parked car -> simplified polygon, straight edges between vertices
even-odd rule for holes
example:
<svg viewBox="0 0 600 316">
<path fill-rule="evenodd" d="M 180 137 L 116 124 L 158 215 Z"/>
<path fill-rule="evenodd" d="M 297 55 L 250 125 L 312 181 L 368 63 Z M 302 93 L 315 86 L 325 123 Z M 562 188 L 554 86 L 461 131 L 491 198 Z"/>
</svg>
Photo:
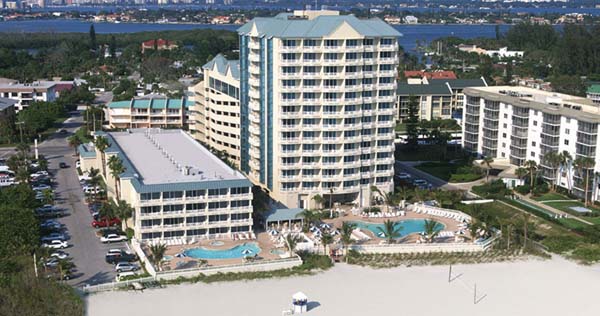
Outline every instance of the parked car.
<svg viewBox="0 0 600 316">
<path fill-rule="evenodd" d="M 136 265 L 128 262 L 119 262 L 115 267 L 115 271 L 120 272 L 118 273 L 129 271 L 137 271 L 139 268 L 140 267 Z"/>
<path fill-rule="evenodd" d="M 71 270 L 65 271 L 63 271 L 63 275 L 61 277 L 60 271 L 55 267 L 50 267 L 53 268 L 46 272 L 45 276 L 49 279 L 53 279 L 59 281 L 70 280 L 72 277 L 72 272 Z"/>
<path fill-rule="evenodd" d="M 67 242 L 65 241 L 55 240 L 50 241 L 45 243 L 42 243 L 42 247 L 46 248 L 57 249 L 63 249 L 68 247 L 69 246 Z"/>
<path fill-rule="evenodd" d="M 75 166 L 77 167 L 75 168 L 80 168 L 81 167 L 81 163 L 80 160 L 77 160 Z"/>
<path fill-rule="evenodd" d="M 51 190 L 52 188 L 51 186 L 44 184 L 40 184 L 32 187 L 32 190 L 37 191 Z"/>
<path fill-rule="evenodd" d="M 52 252 L 50 255 L 51 258 L 63 259 L 63 260 L 68 258 L 69 256 L 66 252 L 62 251 L 59 250 L 59 251 Z"/>
<path fill-rule="evenodd" d="M 51 230 L 58 230 L 62 229 L 62 224 L 54 220 L 46 220 L 40 224 L 40 228 L 42 229 Z"/>
<path fill-rule="evenodd" d="M 46 242 L 50 241 L 57 240 L 63 241 L 66 240 L 66 236 L 64 234 L 60 233 L 52 233 L 42 237 L 41 240 L 42 242 Z"/>
<path fill-rule="evenodd" d="M 118 282 L 123 281 L 125 278 L 137 275 L 137 273 L 133 271 L 128 271 L 126 272 L 122 272 L 117 274 L 115 278 L 115 281 Z"/>
<path fill-rule="evenodd" d="M 114 264 L 121 262 L 134 262 L 138 260 L 138 259 L 137 255 L 130 253 L 126 251 L 121 250 L 118 252 L 108 252 L 105 257 L 105 260 L 107 263 Z"/>
<path fill-rule="evenodd" d="M 44 265 L 47 267 L 55 267 L 59 265 L 60 261 L 58 258 L 50 258 L 44 262 Z"/>
<path fill-rule="evenodd" d="M 109 234 L 109 235 L 101 237 L 101 242 L 104 243 L 108 243 L 125 241 L 127 240 L 127 236 L 114 234 Z"/>
<path fill-rule="evenodd" d="M 118 218 L 108 219 L 104 217 L 105 218 L 99 218 L 93 221 L 92 220 L 91 226 L 95 228 L 105 227 L 112 226 L 116 226 L 121 224 L 121 220 Z"/>
<path fill-rule="evenodd" d="M 30 176 L 32 177 L 36 177 L 49 176 L 49 173 L 47 171 L 43 170 L 40 170 L 36 172 L 31 174 Z"/>
<path fill-rule="evenodd" d="M 59 209 L 53 205 L 47 204 L 41 207 L 37 208 L 36 211 L 38 213 L 45 213 L 55 211 Z"/>
<path fill-rule="evenodd" d="M 397 178 L 402 180 L 406 180 L 411 178 L 411 175 L 407 173 L 403 172 L 401 172 L 397 174 L 396 175 Z"/>
<path fill-rule="evenodd" d="M 64 129 L 60 129 L 59 132 L 59 134 L 67 134 L 68 132 L 68 131 Z"/>
<path fill-rule="evenodd" d="M 60 168 L 68 168 L 69 166 L 64 162 L 60 162 L 59 165 Z"/>
<path fill-rule="evenodd" d="M 90 186 L 84 186 L 83 188 L 83 192 L 87 194 L 97 194 L 103 192 L 103 190 L 101 187 L 97 186 L 96 187 Z"/>
</svg>

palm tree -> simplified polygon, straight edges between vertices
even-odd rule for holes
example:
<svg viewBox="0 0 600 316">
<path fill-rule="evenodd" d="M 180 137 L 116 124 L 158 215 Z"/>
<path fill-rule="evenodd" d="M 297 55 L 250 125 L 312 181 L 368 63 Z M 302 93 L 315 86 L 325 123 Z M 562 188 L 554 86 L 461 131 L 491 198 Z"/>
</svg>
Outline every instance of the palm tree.
<svg viewBox="0 0 600 316">
<path fill-rule="evenodd" d="M 321 209 L 323 208 L 323 204 L 325 201 L 323 197 L 319 194 L 317 194 L 313 196 L 312 199 L 318 206 L 319 209 Z"/>
<path fill-rule="evenodd" d="M 302 218 L 303 220 L 304 226 L 306 229 L 313 224 L 317 223 L 320 219 L 320 214 L 313 210 L 308 209 L 304 209 L 303 211 L 298 214 L 297 215 L 298 218 Z"/>
<path fill-rule="evenodd" d="M 547 152 L 543 157 L 544 161 L 548 167 L 552 170 L 554 177 L 553 181 L 551 183 L 551 190 L 555 192 L 555 187 L 557 179 L 558 181 L 557 174 L 561 161 L 561 157 L 555 152 Z"/>
<path fill-rule="evenodd" d="M 477 238 L 478 231 L 480 230 L 481 226 L 479 222 L 474 219 L 472 219 L 468 226 L 469 231 L 471 236 L 472 241 L 474 242 Z"/>
<path fill-rule="evenodd" d="M 156 245 L 151 245 L 150 248 L 151 253 L 149 257 L 150 262 L 160 270 L 162 270 L 161 261 L 163 260 L 167 247 L 165 244 L 154 244 Z"/>
<path fill-rule="evenodd" d="M 523 234 L 524 240 L 523 245 L 524 249 L 527 245 L 528 231 L 531 214 L 529 213 L 525 213 L 522 215 L 523 223 Z"/>
<path fill-rule="evenodd" d="M 334 242 L 333 236 L 329 231 L 325 230 L 322 232 L 321 239 L 321 243 L 323 244 L 324 250 L 324 255 L 327 255 L 327 247 Z"/>
<path fill-rule="evenodd" d="M 390 212 L 389 211 L 389 207 L 394 207 L 396 200 L 396 195 L 392 192 L 388 192 L 384 193 L 379 190 L 380 189 L 375 186 L 371 186 L 371 191 L 375 192 L 380 196 L 381 196 L 383 200 L 386 207 L 386 211 Z"/>
<path fill-rule="evenodd" d="M 64 280 L 67 276 L 70 273 L 71 269 L 75 267 L 74 263 L 68 260 L 64 259 L 59 259 L 58 262 L 58 268 L 59 272 L 60 280 Z"/>
<path fill-rule="evenodd" d="M 523 179 L 528 173 L 528 171 L 527 169 L 522 167 L 518 167 L 515 171 L 515 175 L 517 176 L 519 180 Z"/>
<path fill-rule="evenodd" d="M 110 145 L 107 139 L 101 136 L 97 136 L 94 143 L 96 147 L 101 154 L 102 170 L 102 172 L 105 179 L 106 177 L 106 161 L 105 152 L 106 150 Z"/>
<path fill-rule="evenodd" d="M 90 169 L 88 174 L 89 178 L 88 182 L 91 187 L 96 188 L 100 183 L 101 178 L 100 180 L 99 170 L 92 167 Z M 92 202 L 96 202 L 96 189 L 92 190 Z"/>
<path fill-rule="evenodd" d="M 561 169 L 563 170 L 566 168 L 568 174 L 567 175 L 568 188 L 569 192 L 570 193 L 572 189 L 571 180 L 571 174 L 570 176 L 571 171 L 571 167 L 573 160 L 573 159 L 570 153 L 566 150 L 563 151 L 563 152 L 559 154 L 560 159 L 561 163 Z"/>
<path fill-rule="evenodd" d="M 74 148 L 75 154 L 76 155 L 78 155 L 78 146 L 81 145 L 81 141 L 77 135 L 73 135 L 68 138 L 68 142 L 69 146 Z"/>
<path fill-rule="evenodd" d="M 48 169 L 48 160 L 44 158 L 46 157 L 41 156 L 40 157 L 37 162 L 40 170 L 44 170 L 47 171 Z"/>
<path fill-rule="evenodd" d="M 288 249 L 289 253 L 290 258 L 294 252 L 297 245 L 301 240 L 300 236 L 292 234 L 288 234 L 285 238 L 286 245 Z"/>
<path fill-rule="evenodd" d="M 388 243 L 392 243 L 396 240 L 395 239 L 400 237 L 401 235 L 400 231 L 402 230 L 402 226 L 398 225 L 394 222 L 390 220 L 386 220 L 383 224 L 383 229 L 382 227 L 378 227 L 378 229 L 387 241 Z"/>
<path fill-rule="evenodd" d="M 134 209 L 127 202 L 123 200 L 119 200 L 117 204 L 116 203 L 115 215 L 119 218 L 121 219 L 125 226 L 125 230 L 127 230 L 128 229 L 127 220 L 132 217 Z"/>
<path fill-rule="evenodd" d="M 591 172 L 595 165 L 595 159 L 588 157 L 580 156 L 575 159 L 573 163 L 575 168 L 577 169 L 580 177 L 584 177 L 585 185 L 584 198 L 585 204 L 587 207 L 589 200 L 588 202 L 589 196 L 589 182 L 590 170 Z M 585 172 L 585 175 L 582 174 Z"/>
<path fill-rule="evenodd" d="M 347 253 L 348 247 L 352 242 L 352 233 L 356 227 L 356 224 L 349 222 L 344 221 L 340 230 L 340 240 L 343 246 L 345 253 L 345 258 L 346 262 L 348 261 L 348 257 Z"/>
<path fill-rule="evenodd" d="M 28 144 L 24 143 L 20 143 L 16 145 L 16 148 L 18 155 L 24 159 L 28 158 L 28 154 L 30 151 L 30 147 Z"/>
<path fill-rule="evenodd" d="M 111 174 L 114 178 L 115 184 L 115 191 L 116 199 L 120 201 L 120 175 L 125 172 L 126 168 L 124 167 L 123 162 L 117 155 L 114 155 L 109 158 L 108 163 L 109 168 L 111 172 Z"/>
<path fill-rule="evenodd" d="M 442 225 L 432 219 L 426 219 L 424 222 L 424 230 L 426 241 L 429 243 L 433 242 L 434 238 L 439 234 L 442 228 Z"/>
<path fill-rule="evenodd" d="M 490 181 L 489 180 L 489 174 L 491 169 L 491 165 L 494 161 L 495 160 L 491 157 L 487 156 L 484 156 L 480 164 L 486 166 L 486 182 Z"/>
<path fill-rule="evenodd" d="M 107 226 L 109 226 L 110 221 L 116 217 L 116 211 L 117 207 L 114 201 L 110 200 L 111 201 L 105 202 L 103 203 L 99 210 L 99 218 L 103 218 L 106 222 Z"/>
<path fill-rule="evenodd" d="M 535 174 L 535 173 L 538 167 L 536 162 L 533 160 L 529 160 L 524 163 L 525 169 L 526 167 L 529 171 L 530 179 L 530 187 L 532 190 L 534 186 Z"/>
</svg>

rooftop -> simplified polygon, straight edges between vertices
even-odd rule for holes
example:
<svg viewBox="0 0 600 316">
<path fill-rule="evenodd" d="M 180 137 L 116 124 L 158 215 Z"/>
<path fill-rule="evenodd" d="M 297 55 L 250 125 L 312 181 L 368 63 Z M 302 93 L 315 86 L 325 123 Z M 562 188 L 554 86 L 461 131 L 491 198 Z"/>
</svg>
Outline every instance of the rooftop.
<svg viewBox="0 0 600 316">
<path fill-rule="evenodd" d="M 4 83 L 0 83 L 0 90 L 31 90 L 38 89 L 45 90 L 49 89 L 53 87 L 57 84 L 56 82 L 48 81 L 34 81 L 36 82 L 28 83 L 9 83 L 11 82 Z"/>
<path fill-rule="evenodd" d="M 222 54 L 218 54 L 217 56 L 207 63 L 201 68 L 215 71 L 224 76 L 227 76 L 229 71 L 232 77 L 239 80 L 240 76 L 240 67 L 239 60 L 229 60 L 225 58 Z"/>
<path fill-rule="evenodd" d="M 595 85 L 591 85 L 587 90 L 587 94 L 588 93 L 600 94 L 600 84 L 593 84 Z"/>
<path fill-rule="evenodd" d="M 397 88 L 397 95 L 402 95 L 452 95 L 452 92 L 448 86 L 444 83 L 440 84 L 436 83 L 428 84 L 418 84 L 398 83 Z"/>
<path fill-rule="evenodd" d="M 446 82 L 450 85 L 452 89 L 463 89 L 469 87 L 483 87 L 488 86 L 486 82 L 483 78 L 469 79 L 443 79 L 433 78 L 429 80 L 430 84 L 438 83 L 446 83 Z"/>
<path fill-rule="evenodd" d="M 0 111 L 9 108 L 10 106 L 14 106 L 17 102 L 18 104 L 18 100 L 11 99 L 7 98 L 1 98 L 0 96 Z"/>
<path fill-rule="evenodd" d="M 487 87 L 473 87 L 464 89 L 464 93 L 475 96 L 479 95 L 487 98 L 494 99 L 517 106 L 531 108 L 549 113 L 554 112 L 561 115 L 587 121 L 600 123 L 600 108 L 590 100 L 583 97 L 575 96 L 520 86 L 491 86 Z"/>
<path fill-rule="evenodd" d="M 119 101 L 111 102 L 106 106 L 109 108 L 140 108 L 165 109 L 165 108 L 172 109 L 178 109 L 183 106 L 187 108 L 188 107 L 193 106 L 193 101 L 186 100 L 185 98 L 179 99 L 152 98 L 150 99 L 139 98 L 137 99 L 133 99 L 129 101 Z"/>
<path fill-rule="evenodd" d="M 404 76 L 407 78 L 415 77 L 422 78 L 424 77 L 430 79 L 457 79 L 456 74 L 452 71 L 432 71 L 434 72 L 427 71 L 416 70 L 412 71 L 404 71 Z"/>
<path fill-rule="evenodd" d="M 121 152 L 128 161 L 124 163 L 128 172 L 136 172 L 132 175 L 145 185 L 183 183 L 211 181 L 234 180 L 246 180 L 242 174 L 228 166 L 182 130 L 142 129 L 132 129 L 125 132 L 112 132 L 107 134 L 115 142 L 117 147 L 111 145 L 107 152 Z M 128 164 L 135 170 L 129 170 Z"/>
<path fill-rule="evenodd" d="M 253 19 L 238 29 L 238 33 L 243 34 L 247 34 L 253 32 L 269 37 L 286 38 L 320 38 L 332 34 L 343 25 L 347 25 L 361 36 L 368 37 L 377 37 L 381 36 L 394 37 L 402 36 L 402 34 L 380 19 L 376 18 L 372 19 L 359 19 L 353 15 L 341 15 L 336 11 L 296 11 L 293 13 L 281 13 L 273 17 L 258 17 Z"/>
</svg>

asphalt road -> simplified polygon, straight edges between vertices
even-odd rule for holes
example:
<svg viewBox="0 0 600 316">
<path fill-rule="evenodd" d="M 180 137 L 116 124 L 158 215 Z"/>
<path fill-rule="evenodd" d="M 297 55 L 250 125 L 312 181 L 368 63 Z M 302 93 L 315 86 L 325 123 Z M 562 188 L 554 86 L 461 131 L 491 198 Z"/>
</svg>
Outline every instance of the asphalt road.
<svg viewBox="0 0 600 316">
<path fill-rule="evenodd" d="M 65 251 L 69 253 L 76 267 L 73 279 L 68 283 L 75 286 L 89 285 L 114 281 L 115 274 L 113 266 L 104 261 L 107 250 L 114 248 L 127 248 L 126 244 L 121 242 L 110 245 L 102 244 L 96 234 L 96 230 L 90 226 L 92 218 L 87 206 L 84 202 L 84 195 L 78 180 L 75 164 L 77 158 L 74 154 L 74 149 L 69 147 L 66 138 L 82 124 L 82 118 L 79 112 L 73 112 L 72 116 L 64 122 L 63 127 L 69 134 L 55 134 L 39 145 L 39 153 L 45 156 L 49 162 L 49 172 L 54 176 L 56 199 L 56 205 L 67 210 L 68 215 L 58 220 L 66 226 L 70 237 L 68 241 L 70 245 Z M 61 162 L 66 162 L 69 168 L 61 169 L 57 166 Z"/>
</svg>

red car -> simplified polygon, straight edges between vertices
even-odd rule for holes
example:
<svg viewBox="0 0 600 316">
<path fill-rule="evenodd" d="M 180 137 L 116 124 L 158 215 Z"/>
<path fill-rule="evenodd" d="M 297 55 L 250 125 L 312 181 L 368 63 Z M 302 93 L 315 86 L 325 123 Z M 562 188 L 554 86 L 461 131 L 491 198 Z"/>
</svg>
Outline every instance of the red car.
<svg viewBox="0 0 600 316">
<path fill-rule="evenodd" d="M 105 227 L 112 226 L 120 225 L 121 224 L 121 220 L 119 218 L 115 218 L 108 220 L 106 218 L 102 218 L 97 220 L 92 221 L 91 226 L 95 228 Z"/>
</svg>

